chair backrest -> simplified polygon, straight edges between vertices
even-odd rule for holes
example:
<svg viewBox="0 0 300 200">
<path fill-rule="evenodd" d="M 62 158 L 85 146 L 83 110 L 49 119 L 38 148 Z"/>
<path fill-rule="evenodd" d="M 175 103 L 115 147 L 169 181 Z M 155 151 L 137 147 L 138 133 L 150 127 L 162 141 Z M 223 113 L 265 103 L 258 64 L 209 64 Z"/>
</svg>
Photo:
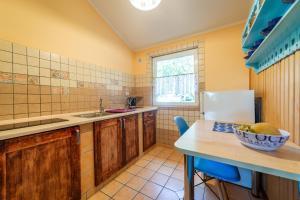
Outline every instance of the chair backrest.
<svg viewBox="0 0 300 200">
<path fill-rule="evenodd" d="M 176 125 L 181 136 L 187 131 L 189 127 L 187 123 L 184 119 L 184 118 L 180 116 L 176 116 L 175 118 L 174 116 L 174 120 L 176 124 Z"/>
<path fill-rule="evenodd" d="M 238 91 L 233 91 L 211 92 L 204 92 L 203 106 L 204 112 L 204 116 L 206 120 L 212 120 L 230 122 L 235 122 L 254 123 L 255 119 L 255 106 L 254 90 L 236 90 Z"/>
</svg>

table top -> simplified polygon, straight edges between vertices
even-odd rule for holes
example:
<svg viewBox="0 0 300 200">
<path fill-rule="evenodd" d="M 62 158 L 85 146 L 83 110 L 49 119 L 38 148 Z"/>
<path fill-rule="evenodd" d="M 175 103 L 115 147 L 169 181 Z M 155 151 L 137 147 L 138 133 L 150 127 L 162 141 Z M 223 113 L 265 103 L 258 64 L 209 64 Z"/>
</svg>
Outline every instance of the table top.
<svg viewBox="0 0 300 200">
<path fill-rule="evenodd" d="M 214 123 L 214 121 L 198 120 L 188 129 L 189 130 L 174 143 L 177 150 L 185 154 L 204 158 L 229 164 L 264 173 L 282 177 L 289 179 L 300 181 L 300 147 L 290 142 L 288 142 L 278 150 L 270 152 L 255 150 L 242 145 L 238 139 L 233 134 L 229 133 L 216 132 L 212 131 Z"/>
</svg>

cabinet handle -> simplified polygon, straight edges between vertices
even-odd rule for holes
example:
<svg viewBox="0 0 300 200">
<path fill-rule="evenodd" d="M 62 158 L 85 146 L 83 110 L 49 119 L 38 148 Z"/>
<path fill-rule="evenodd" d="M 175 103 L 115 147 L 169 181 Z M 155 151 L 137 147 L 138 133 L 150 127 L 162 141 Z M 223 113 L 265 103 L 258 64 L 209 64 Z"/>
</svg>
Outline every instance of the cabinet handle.
<svg viewBox="0 0 300 200">
<path fill-rule="evenodd" d="M 80 130 L 78 129 L 75 130 L 76 139 L 76 143 L 79 144 L 80 144 Z"/>
</svg>

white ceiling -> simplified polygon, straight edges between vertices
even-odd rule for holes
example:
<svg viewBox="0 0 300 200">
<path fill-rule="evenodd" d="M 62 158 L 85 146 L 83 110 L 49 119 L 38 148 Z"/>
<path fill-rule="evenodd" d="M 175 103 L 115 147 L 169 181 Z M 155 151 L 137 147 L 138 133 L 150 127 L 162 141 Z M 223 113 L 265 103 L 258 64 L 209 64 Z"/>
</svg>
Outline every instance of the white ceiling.
<svg viewBox="0 0 300 200">
<path fill-rule="evenodd" d="M 154 10 L 145 12 L 137 10 L 130 4 L 129 0 L 89 0 L 90 2 L 98 12 L 111 26 L 114 30 L 128 45 L 131 49 L 135 50 L 145 48 L 157 43 L 184 36 L 214 29 L 224 26 L 239 22 L 246 19 L 253 0 L 162 0 L 161 4 Z"/>
</svg>

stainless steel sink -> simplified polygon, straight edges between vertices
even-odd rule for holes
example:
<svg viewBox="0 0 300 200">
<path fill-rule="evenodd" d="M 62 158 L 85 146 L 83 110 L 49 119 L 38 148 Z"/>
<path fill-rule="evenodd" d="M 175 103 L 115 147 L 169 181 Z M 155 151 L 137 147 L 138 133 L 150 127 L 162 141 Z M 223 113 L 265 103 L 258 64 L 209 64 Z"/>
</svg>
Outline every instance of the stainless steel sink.
<svg viewBox="0 0 300 200">
<path fill-rule="evenodd" d="M 114 113 L 109 113 L 105 112 L 101 113 L 99 112 L 95 112 L 93 113 L 89 113 L 77 115 L 74 115 L 74 117 L 88 118 L 92 118 L 97 117 L 105 116 L 113 114 Z"/>
</svg>

